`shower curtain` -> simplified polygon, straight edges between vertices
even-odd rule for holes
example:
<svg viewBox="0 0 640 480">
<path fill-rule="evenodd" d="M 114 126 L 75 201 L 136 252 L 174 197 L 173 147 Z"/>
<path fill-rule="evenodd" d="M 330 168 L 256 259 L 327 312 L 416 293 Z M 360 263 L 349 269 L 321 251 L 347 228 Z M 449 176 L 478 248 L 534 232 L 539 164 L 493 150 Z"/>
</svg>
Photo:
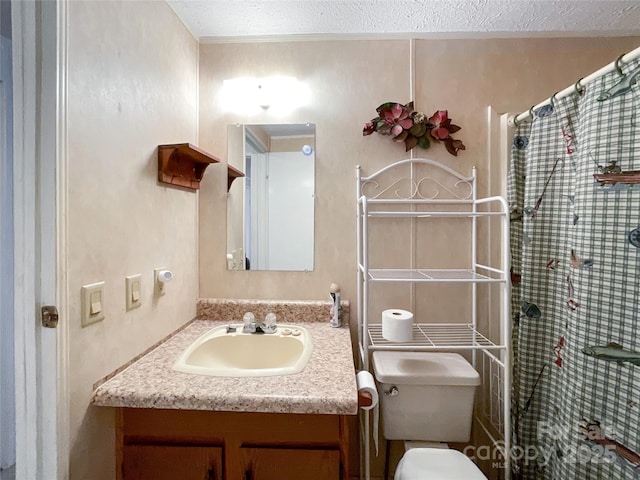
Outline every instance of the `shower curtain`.
<svg viewBox="0 0 640 480">
<path fill-rule="evenodd" d="M 517 127 L 513 142 L 508 191 L 511 220 L 513 343 L 514 360 L 512 417 L 514 478 L 554 480 L 634 480 L 640 477 L 640 300 L 640 82 L 627 88 L 636 74 L 640 80 L 640 60 L 635 60 L 564 97 L 533 112 L 533 120 Z"/>
</svg>

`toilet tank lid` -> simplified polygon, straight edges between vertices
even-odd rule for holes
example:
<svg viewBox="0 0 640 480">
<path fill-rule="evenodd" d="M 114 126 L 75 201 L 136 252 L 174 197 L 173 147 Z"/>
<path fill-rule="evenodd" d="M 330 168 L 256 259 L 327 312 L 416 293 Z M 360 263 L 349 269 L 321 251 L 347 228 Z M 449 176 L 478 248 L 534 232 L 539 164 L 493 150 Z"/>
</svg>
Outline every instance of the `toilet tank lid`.
<svg viewBox="0 0 640 480">
<path fill-rule="evenodd" d="M 480 385 L 480 377 L 478 373 L 467 360 L 458 353 L 416 352 L 384 351 L 374 351 L 372 357 L 372 362 L 376 379 L 382 383 L 390 383 L 410 385 L 472 386 Z"/>
</svg>

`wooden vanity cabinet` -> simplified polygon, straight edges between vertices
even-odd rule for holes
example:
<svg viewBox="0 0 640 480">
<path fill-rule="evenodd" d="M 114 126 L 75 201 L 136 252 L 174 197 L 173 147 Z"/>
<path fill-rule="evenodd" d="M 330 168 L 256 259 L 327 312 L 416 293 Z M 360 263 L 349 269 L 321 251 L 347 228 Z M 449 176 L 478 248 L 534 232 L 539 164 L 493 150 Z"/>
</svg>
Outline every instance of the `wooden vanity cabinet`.
<svg viewBox="0 0 640 480">
<path fill-rule="evenodd" d="M 348 416 L 336 415 L 286 414 L 119 408 L 117 412 L 117 480 L 162 480 L 167 479 L 200 480 L 346 480 L 348 476 Z"/>
</svg>

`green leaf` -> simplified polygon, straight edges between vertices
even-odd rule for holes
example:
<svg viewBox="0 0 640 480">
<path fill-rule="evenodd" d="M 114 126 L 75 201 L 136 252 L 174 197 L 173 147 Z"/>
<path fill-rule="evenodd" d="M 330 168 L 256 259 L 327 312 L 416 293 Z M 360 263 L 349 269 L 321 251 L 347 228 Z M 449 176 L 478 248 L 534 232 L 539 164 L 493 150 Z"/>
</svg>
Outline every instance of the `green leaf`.
<svg viewBox="0 0 640 480">
<path fill-rule="evenodd" d="M 424 149 L 428 149 L 430 147 L 430 143 L 429 139 L 427 135 L 425 135 L 423 136 L 418 138 L 417 140 L 417 144 L 420 148 Z"/>
<path fill-rule="evenodd" d="M 411 134 L 417 137 L 419 137 L 423 136 L 426 132 L 426 125 L 421 123 L 416 123 L 411 127 L 410 132 Z"/>
</svg>

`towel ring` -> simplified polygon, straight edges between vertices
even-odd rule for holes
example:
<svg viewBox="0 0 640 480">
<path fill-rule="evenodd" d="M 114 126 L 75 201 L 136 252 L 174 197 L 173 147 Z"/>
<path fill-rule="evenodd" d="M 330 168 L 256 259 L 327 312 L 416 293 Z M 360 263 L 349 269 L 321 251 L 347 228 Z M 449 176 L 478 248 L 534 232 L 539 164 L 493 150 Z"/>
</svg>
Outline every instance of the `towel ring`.
<svg viewBox="0 0 640 480">
<path fill-rule="evenodd" d="M 574 85 L 574 90 L 576 94 L 581 95 L 583 90 L 582 91 L 583 87 L 581 87 L 580 83 L 583 79 L 585 77 L 582 77 L 576 81 Z"/>
<path fill-rule="evenodd" d="M 615 69 L 620 76 L 624 76 L 624 74 L 620 66 L 620 62 L 622 59 L 626 54 L 622 54 L 616 59 L 614 64 L 615 68 Z"/>
<path fill-rule="evenodd" d="M 549 101 L 552 108 L 555 112 L 556 106 L 556 97 L 559 92 L 555 92 L 550 98 Z"/>
</svg>

